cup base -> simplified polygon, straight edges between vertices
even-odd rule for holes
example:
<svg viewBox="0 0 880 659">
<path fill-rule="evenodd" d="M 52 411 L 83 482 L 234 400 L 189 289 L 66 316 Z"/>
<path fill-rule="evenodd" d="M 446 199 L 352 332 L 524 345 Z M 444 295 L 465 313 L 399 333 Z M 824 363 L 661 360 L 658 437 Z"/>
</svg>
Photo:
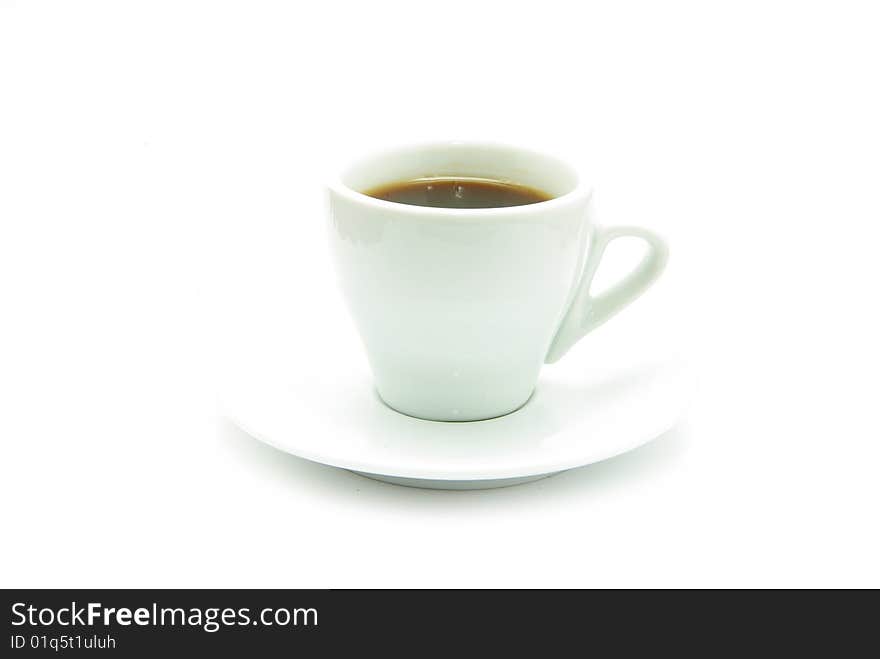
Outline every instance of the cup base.
<svg viewBox="0 0 880 659">
<path fill-rule="evenodd" d="M 499 411 L 482 414 L 461 414 L 458 409 L 453 409 L 447 414 L 418 410 L 402 409 L 387 401 L 377 389 L 375 394 L 383 404 L 394 412 L 416 419 L 436 422 L 453 423 L 466 423 L 490 420 L 510 415 L 520 410 L 531 400 L 535 390 L 533 389 L 526 398 L 511 408 L 503 408 Z"/>
</svg>

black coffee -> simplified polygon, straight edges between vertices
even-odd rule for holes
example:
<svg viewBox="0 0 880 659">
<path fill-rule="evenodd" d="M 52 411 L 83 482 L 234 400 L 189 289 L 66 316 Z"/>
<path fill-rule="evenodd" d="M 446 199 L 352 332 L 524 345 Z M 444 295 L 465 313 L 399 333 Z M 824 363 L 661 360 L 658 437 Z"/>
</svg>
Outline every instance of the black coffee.
<svg viewBox="0 0 880 659">
<path fill-rule="evenodd" d="M 378 199 L 411 205 L 447 208 L 494 208 L 524 205 L 550 200 L 552 196 L 542 191 L 519 184 L 489 179 L 437 177 L 408 180 L 385 184 L 368 190 L 363 193 Z"/>
</svg>

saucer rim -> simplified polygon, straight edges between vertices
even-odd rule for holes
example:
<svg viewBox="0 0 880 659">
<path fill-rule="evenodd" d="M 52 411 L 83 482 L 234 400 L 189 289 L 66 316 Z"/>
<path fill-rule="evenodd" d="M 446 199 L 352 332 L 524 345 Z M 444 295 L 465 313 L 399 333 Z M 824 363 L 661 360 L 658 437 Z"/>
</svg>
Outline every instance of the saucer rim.
<svg viewBox="0 0 880 659">
<path fill-rule="evenodd" d="M 647 444 L 672 430 L 683 417 L 687 404 L 669 414 L 648 431 L 639 434 L 639 439 L 621 444 L 606 452 L 600 451 L 577 458 L 573 457 L 560 461 L 549 461 L 533 462 L 528 465 L 512 466 L 494 471 L 486 470 L 485 466 L 472 470 L 466 466 L 453 472 L 437 470 L 429 467 L 403 469 L 368 461 L 349 460 L 344 457 L 324 455 L 319 451 L 301 450 L 300 446 L 294 450 L 278 441 L 273 440 L 243 421 L 228 409 L 222 410 L 221 415 L 249 436 L 277 450 L 311 462 L 352 471 L 402 478 L 441 481 L 480 481 L 526 477 L 558 472 L 594 464 L 617 457 Z"/>
</svg>

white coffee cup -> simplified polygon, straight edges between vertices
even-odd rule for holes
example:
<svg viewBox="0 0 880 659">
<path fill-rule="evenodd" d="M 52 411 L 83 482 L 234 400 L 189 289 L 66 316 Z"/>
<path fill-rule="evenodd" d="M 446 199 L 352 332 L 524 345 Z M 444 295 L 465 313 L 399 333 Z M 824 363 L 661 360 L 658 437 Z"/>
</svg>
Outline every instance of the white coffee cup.
<svg viewBox="0 0 880 659">
<path fill-rule="evenodd" d="M 666 266 L 667 248 L 663 240 L 645 229 L 633 227 L 599 228 L 593 221 L 589 205 L 591 189 L 566 163 L 543 153 L 500 144 L 471 142 L 443 142 L 400 148 L 371 155 L 349 166 L 328 186 L 331 244 L 344 295 L 367 351 L 379 396 L 388 406 L 407 415 L 438 421 L 475 421 L 505 415 L 523 406 L 533 393 L 542 364 L 556 362 L 579 339 L 614 315 L 648 288 Z M 454 209 L 409 205 L 372 198 L 362 192 L 380 185 L 425 177 L 476 177 L 515 182 L 549 193 L 553 199 L 532 204 L 500 208 Z M 590 295 L 590 285 L 608 242 L 620 236 L 636 236 L 648 242 L 649 250 L 634 271 L 601 295 Z"/>
</svg>

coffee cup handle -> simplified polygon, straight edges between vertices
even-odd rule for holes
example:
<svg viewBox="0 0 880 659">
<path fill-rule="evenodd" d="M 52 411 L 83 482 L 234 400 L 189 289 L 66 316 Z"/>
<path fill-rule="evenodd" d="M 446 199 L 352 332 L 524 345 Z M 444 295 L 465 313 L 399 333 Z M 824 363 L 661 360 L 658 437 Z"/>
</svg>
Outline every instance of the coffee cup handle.
<svg viewBox="0 0 880 659">
<path fill-rule="evenodd" d="M 668 258 L 668 248 L 664 240 L 652 232 L 639 227 L 621 226 L 608 229 L 596 227 L 589 249 L 583 273 L 575 295 L 562 321 L 545 359 L 546 363 L 555 363 L 582 337 L 608 320 L 642 294 L 659 276 L 665 268 Z M 592 282 L 606 248 L 615 239 L 622 237 L 636 237 L 645 241 L 649 248 L 637 267 L 608 290 L 597 296 L 590 296 Z"/>
</svg>

